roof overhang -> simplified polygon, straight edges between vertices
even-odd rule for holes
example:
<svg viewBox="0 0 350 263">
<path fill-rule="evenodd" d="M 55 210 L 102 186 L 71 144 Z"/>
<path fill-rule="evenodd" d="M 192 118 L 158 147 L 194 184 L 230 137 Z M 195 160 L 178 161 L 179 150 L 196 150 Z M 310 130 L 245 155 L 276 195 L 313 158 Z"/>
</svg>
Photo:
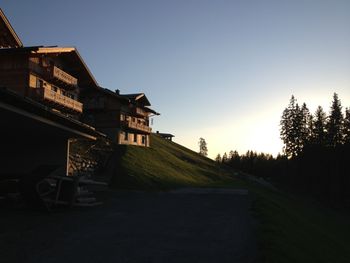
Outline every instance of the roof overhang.
<svg viewBox="0 0 350 263">
<path fill-rule="evenodd" d="M 82 58 L 78 51 L 75 47 L 60 47 L 54 46 L 50 47 L 38 46 L 34 46 L 30 47 L 10 48 L 0 48 L 0 54 L 7 54 L 9 55 L 27 53 L 25 54 L 39 55 L 60 56 L 66 61 L 69 62 L 70 66 L 69 68 L 73 76 L 78 78 L 79 82 L 79 86 L 83 87 L 87 86 L 89 87 L 98 88 L 98 84 L 91 72 Z"/>
<path fill-rule="evenodd" d="M 129 99 L 109 89 L 101 87 L 98 87 L 98 89 L 96 89 L 96 91 L 106 95 L 114 98 L 120 100 L 124 101 L 126 103 L 130 102 L 129 101 Z"/>
<path fill-rule="evenodd" d="M 28 98 L 19 95 L 5 88 L 0 88 L 0 108 L 1 112 L 9 112 L 16 115 L 21 120 L 31 120 L 31 122 L 39 127 L 51 127 L 46 129 L 55 133 L 50 134 L 54 140 L 55 134 L 63 134 L 70 138 L 86 138 L 94 140 L 98 137 L 105 137 L 105 135 L 95 130 L 95 128 L 76 120 L 68 117 Z M 23 123 L 18 121 L 14 123 L 18 126 L 18 131 L 23 131 Z M 3 118 L 10 115 L 4 113 Z M 6 125 L 3 128 L 5 129 L 8 124 L 5 120 Z M 11 121 L 15 121 L 13 118 Z"/>
<path fill-rule="evenodd" d="M 80 85 L 85 86 L 89 86 L 98 87 L 98 84 L 96 80 L 76 48 L 74 47 L 38 47 L 38 49 L 37 50 L 33 50 L 32 53 L 39 54 L 51 54 L 55 55 L 55 54 L 63 56 L 71 62 L 75 67 L 75 69 L 83 78 L 79 80 Z"/>
<path fill-rule="evenodd" d="M 121 94 L 121 96 L 123 96 L 127 98 L 132 102 L 135 102 L 143 104 L 145 106 L 151 106 L 151 104 L 150 102 L 144 93 L 136 93 L 134 94 Z"/>
<path fill-rule="evenodd" d="M 11 24 L 0 7 L 0 47 L 22 47 L 23 45 L 20 39 L 11 25 Z"/>
<path fill-rule="evenodd" d="M 167 133 L 162 133 L 156 132 L 155 134 L 160 136 L 163 137 L 175 137 L 175 135 Z"/>
<path fill-rule="evenodd" d="M 152 109 L 148 108 L 149 107 L 144 107 L 143 109 L 148 112 L 158 116 L 159 115 L 161 114 L 157 112 Z"/>
</svg>

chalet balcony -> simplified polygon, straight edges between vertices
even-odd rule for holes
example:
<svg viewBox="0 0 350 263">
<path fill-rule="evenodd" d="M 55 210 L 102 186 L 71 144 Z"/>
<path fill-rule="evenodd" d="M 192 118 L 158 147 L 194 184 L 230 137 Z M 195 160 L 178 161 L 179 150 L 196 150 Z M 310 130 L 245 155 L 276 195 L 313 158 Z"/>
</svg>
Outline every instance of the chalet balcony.
<svg viewBox="0 0 350 263">
<path fill-rule="evenodd" d="M 124 121 L 124 123 L 126 126 L 128 128 L 140 131 L 147 133 L 151 133 L 151 127 L 147 126 L 146 125 L 135 122 L 132 122 L 131 120 L 128 120 Z"/>
<path fill-rule="evenodd" d="M 77 79 L 66 72 L 55 66 L 51 66 L 49 71 L 50 73 L 50 77 L 64 84 L 75 87 L 78 85 L 78 81 Z"/>
<path fill-rule="evenodd" d="M 36 88 L 36 96 L 40 98 L 39 99 L 60 107 L 77 113 L 82 113 L 83 109 L 83 104 L 78 101 L 75 100 L 63 95 L 56 92 L 48 88 Z"/>
</svg>

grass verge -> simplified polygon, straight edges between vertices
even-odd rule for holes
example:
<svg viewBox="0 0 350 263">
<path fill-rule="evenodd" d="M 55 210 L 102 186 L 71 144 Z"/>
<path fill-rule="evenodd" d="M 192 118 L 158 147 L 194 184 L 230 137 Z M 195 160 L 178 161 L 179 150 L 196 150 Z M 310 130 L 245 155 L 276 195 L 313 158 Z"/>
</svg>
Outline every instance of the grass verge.
<svg viewBox="0 0 350 263">
<path fill-rule="evenodd" d="M 257 232 L 262 262 L 277 263 L 290 262 L 322 262 L 326 263 L 335 262 L 339 263 L 344 262 L 350 262 L 350 225 L 349 216 L 322 206 L 315 202 L 288 195 L 284 193 L 267 189 L 261 186 L 250 183 L 245 183 L 250 192 L 254 194 L 253 215 L 258 218 L 259 224 Z"/>
</svg>

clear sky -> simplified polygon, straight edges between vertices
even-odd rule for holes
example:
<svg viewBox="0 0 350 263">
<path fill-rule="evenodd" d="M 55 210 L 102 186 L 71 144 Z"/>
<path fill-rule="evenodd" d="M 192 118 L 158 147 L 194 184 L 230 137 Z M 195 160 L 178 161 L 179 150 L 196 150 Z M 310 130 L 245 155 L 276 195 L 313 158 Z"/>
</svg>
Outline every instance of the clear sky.
<svg viewBox="0 0 350 263">
<path fill-rule="evenodd" d="M 127 0 L 123 1 L 111 0 L 90 1 L 86 0 L 54 1 L 30 0 L 1 0 L 0 5 L 25 45 L 49 45 L 76 46 L 100 85 L 112 90 L 120 89 L 122 93 L 144 92 L 150 100 L 153 108 L 162 114 L 154 119 L 153 130 L 172 133 L 176 136 L 175 141 L 197 151 L 199 136 L 207 140 L 210 158 L 225 151 L 236 150 L 242 153 L 250 149 L 276 154 L 282 150 L 282 144 L 279 138 L 279 119 L 293 93 L 300 103 L 305 101 L 312 112 L 321 104 L 328 112 L 333 92 L 338 93 L 344 107 L 350 106 L 350 0 L 343 0 L 193 0 Z"/>
</svg>

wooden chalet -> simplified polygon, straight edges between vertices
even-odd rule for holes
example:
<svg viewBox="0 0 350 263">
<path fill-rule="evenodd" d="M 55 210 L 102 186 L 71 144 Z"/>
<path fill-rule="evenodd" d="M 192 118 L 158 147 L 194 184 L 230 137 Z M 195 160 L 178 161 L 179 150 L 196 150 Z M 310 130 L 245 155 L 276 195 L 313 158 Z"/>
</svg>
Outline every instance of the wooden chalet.
<svg viewBox="0 0 350 263">
<path fill-rule="evenodd" d="M 83 106 L 79 99 L 80 90 L 98 86 L 96 81 L 83 60 L 76 48 L 72 47 L 45 47 L 41 46 L 31 47 L 24 47 L 2 10 L 0 8 L 0 87 L 4 87 L 21 95 L 32 99 L 70 116 L 77 118 L 83 112 Z"/>
<path fill-rule="evenodd" d="M 84 121 L 93 126 L 98 130 L 108 135 L 111 139 L 119 144 L 128 144 L 149 147 L 150 145 L 150 134 L 152 130 L 150 126 L 150 116 L 158 115 L 160 114 L 150 108 L 151 105 L 148 99 L 144 93 L 128 94 L 120 94 L 119 90 L 114 91 L 102 88 L 94 89 L 85 90 L 82 96 L 84 104 L 85 117 Z"/>
<path fill-rule="evenodd" d="M 78 117 L 83 111 L 83 105 L 79 100 L 79 94 L 81 89 L 98 86 L 97 83 L 82 59 L 75 47 L 19 47 L 17 48 L 0 48 L 0 85 L 14 91 L 23 96 L 29 97 L 61 112 L 69 115 L 73 117 Z"/>
<path fill-rule="evenodd" d="M 121 94 L 99 87 L 97 83 L 76 48 L 72 47 L 42 46 L 24 47 L 5 15 L 0 8 L 0 86 L 17 93 L 21 96 L 31 99 L 44 105 L 49 109 L 85 122 L 106 134 L 114 141 L 120 144 L 129 144 L 149 147 L 151 129 L 149 121 L 152 115 L 159 114 L 150 108 L 151 104 L 144 93 L 129 94 Z"/>
</svg>

